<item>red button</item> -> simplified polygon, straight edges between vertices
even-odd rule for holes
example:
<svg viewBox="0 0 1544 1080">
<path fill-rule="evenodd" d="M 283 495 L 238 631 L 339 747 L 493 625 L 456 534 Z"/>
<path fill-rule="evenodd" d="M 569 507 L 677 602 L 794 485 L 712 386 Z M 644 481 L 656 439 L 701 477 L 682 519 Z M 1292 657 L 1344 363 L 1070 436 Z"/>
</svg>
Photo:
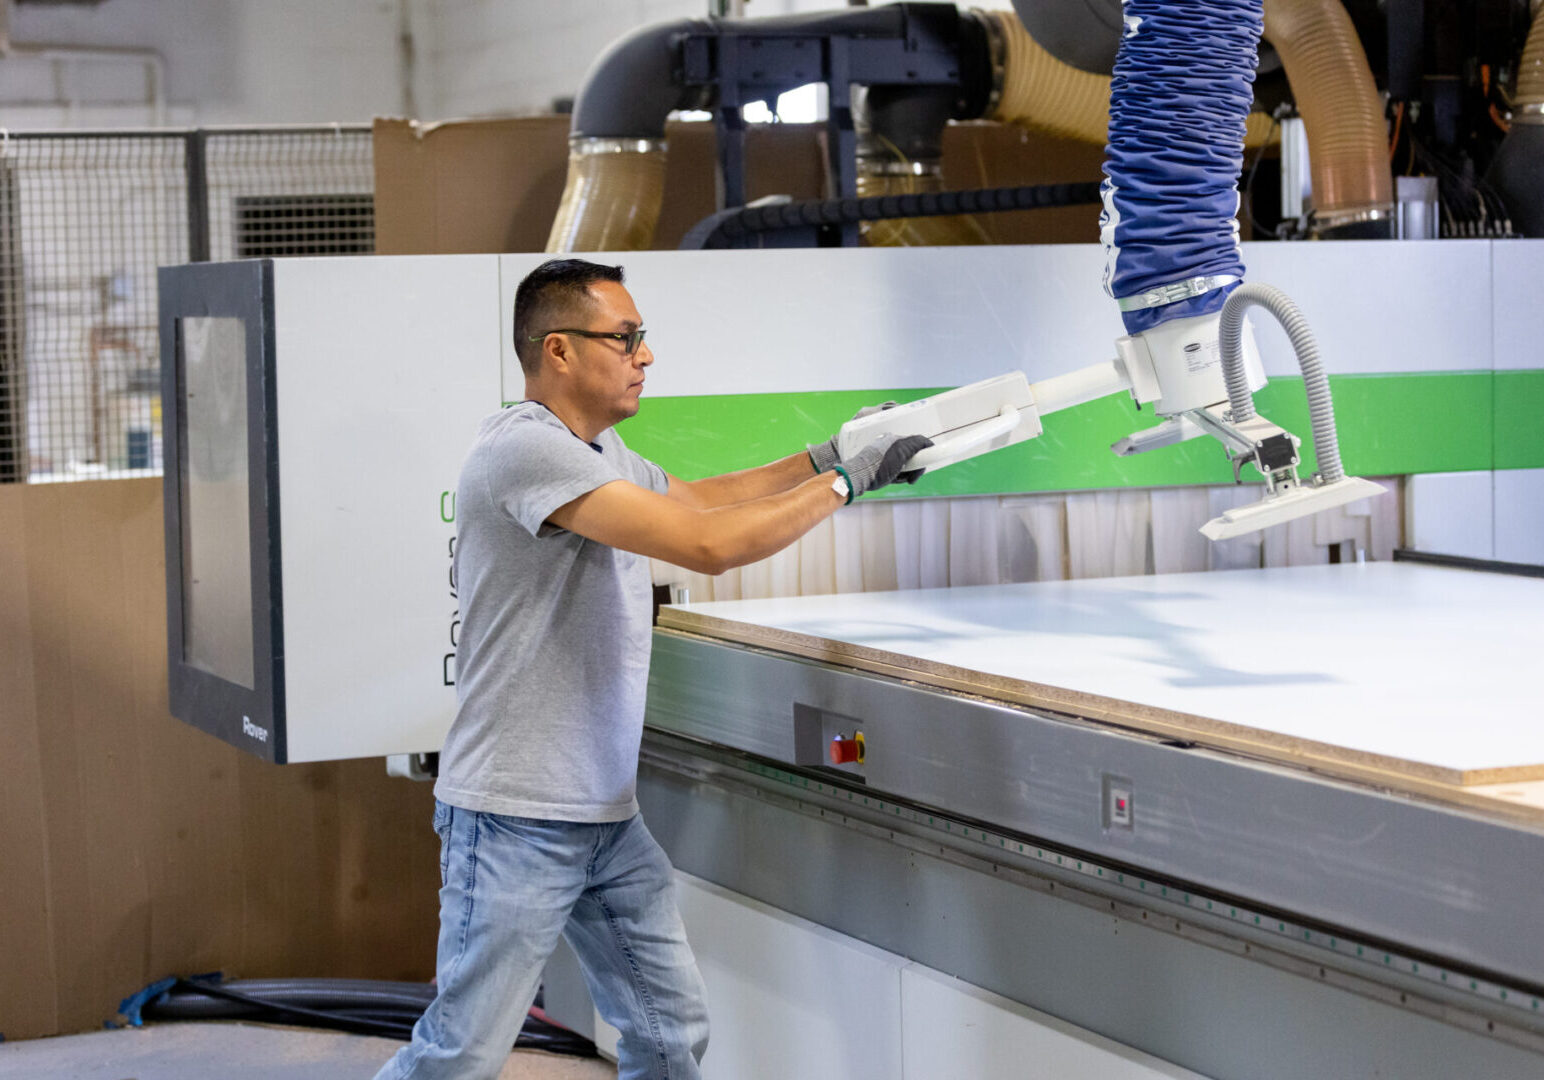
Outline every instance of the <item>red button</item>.
<svg viewBox="0 0 1544 1080">
<path fill-rule="evenodd" d="M 829 749 L 829 757 L 832 764 L 837 765 L 857 762 L 860 754 L 860 745 L 856 740 L 838 736 L 831 741 Z"/>
</svg>

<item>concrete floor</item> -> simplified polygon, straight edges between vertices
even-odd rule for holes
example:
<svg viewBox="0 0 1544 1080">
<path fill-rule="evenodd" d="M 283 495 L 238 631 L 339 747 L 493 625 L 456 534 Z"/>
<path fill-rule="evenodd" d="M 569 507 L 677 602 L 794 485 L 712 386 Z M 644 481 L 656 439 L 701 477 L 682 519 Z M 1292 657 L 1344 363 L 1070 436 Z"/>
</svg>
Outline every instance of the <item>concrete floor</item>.
<svg viewBox="0 0 1544 1080">
<path fill-rule="evenodd" d="M 395 1040 L 276 1025 L 241 1022 L 162 1023 L 135 1028 L 0 1044 L 0 1080 L 232 1080 L 369 1080 L 402 1043 Z M 602 1059 L 583 1059 L 525 1050 L 513 1052 L 498 1080 L 610 1080 L 616 1076 L 615 1066 Z"/>
</svg>

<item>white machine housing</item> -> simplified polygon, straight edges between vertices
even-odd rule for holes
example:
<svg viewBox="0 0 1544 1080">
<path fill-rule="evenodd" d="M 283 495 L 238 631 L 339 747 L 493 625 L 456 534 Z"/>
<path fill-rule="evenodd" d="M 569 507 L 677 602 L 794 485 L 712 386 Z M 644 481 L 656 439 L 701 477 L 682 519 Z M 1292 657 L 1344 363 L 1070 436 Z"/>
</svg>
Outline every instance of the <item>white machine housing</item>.
<svg viewBox="0 0 1544 1080">
<path fill-rule="evenodd" d="M 160 276 L 165 416 L 169 687 L 172 714 L 274 762 L 303 762 L 437 750 L 455 710 L 454 655 L 459 623 L 454 576 L 455 492 L 461 460 L 479 421 L 501 405 L 499 276 L 496 256 L 451 259 L 299 259 L 165 268 Z"/>
<path fill-rule="evenodd" d="M 437 751 L 455 712 L 453 657 L 458 606 L 450 573 L 460 463 L 480 420 L 521 395 L 523 385 L 508 328 L 515 285 L 545 256 L 525 254 L 301 259 L 167 268 L 160 285 L 165 431 L 170 703 L 174 714 L 260 757 L 295 762 Z M 623 263 L 659 359 L 650 372 L 645 408 L 658 397 L 854 392 L 873 404 L 907 388 L 990 380 L 1010 369 L 1017 408 L 1027 382 L 1037 417 L 1124 388 L 1124 359 L 1072 370 L 1118 336 L 1119 316 L 1096 287 L 1103 255 L 1096 244 L 1031 247 L 649 252 L 596 258 Z M 1523 367 L 1537 360 L 1521 293 L 1544 244 L 1452 241 L 1439 245 L 1258 245 L 1247 252 L 1251 266 L 1290 287 L 1333 348 L 1333 375 L 1441 372 L 1495 336 L 1495 363 Z M 203 343 L 241 341 L 233 357 L 244 378 L 189 404 L 179 394 L 202 320 L 238 319 L 240 337 L 204 332 Z M 785 335 L 743 333 L 771 294 L 803 328 L 796 348 Z M 226 480 L 189 472 L 179 456 L 220 450 L 244 464 Z M 1261 330 L 1260 349 L 1267 375 L 1291 375 L 1292 359 L 1280 335 Z M 1130 442 L 1156 445 L 1200 433 L 1183 415 L 1177 424 L 1138 431 Z M 245 652 L 238 680 L 207 670 L 230 652 Z M 1398 306 L 1408 317 L 1380 324 L 1363 313 Z M 1354 266 L 1357 303 L 1337 306 Z M 1020 406 L 1020 423 L 1008 442 L 1039 428 Z M 810 437 L 802 430 L 776 446 L 789 453 Z"/>
</svg>

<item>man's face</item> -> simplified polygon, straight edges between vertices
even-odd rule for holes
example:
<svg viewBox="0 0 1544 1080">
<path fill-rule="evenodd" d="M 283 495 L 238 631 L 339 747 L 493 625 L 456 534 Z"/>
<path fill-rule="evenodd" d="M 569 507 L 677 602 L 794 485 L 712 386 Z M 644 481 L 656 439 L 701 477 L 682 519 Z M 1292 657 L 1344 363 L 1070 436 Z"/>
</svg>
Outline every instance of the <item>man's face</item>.
<svg viewBox="0 0 1544 1080">
<path fill-rule="evenodd" d="M 567 336 L 574 359 L 569 367 L 576 393 L 590 411 L 607 416 L 614 423 L 637 414 L 647 367 L 653 363 L 653 355 L 647 343 L 640 343 L 636 352 L 628 356 L 623 341 L 607 338 L 590 338 L 572 334 Z M 628 333 L 642 327 L 642 319 L 628 291 L 620 284 L 603 280 L 591 286 L 589 292 L 593 300 L 590 310 L 575 327 L 601 333 Z"/>
</svg>

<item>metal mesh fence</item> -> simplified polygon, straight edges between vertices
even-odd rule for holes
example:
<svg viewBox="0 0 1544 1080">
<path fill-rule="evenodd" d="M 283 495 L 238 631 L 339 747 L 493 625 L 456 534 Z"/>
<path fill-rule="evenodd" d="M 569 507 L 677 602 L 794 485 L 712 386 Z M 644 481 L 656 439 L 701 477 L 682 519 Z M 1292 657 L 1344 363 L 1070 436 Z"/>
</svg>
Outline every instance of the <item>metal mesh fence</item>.
<svg viewBox="0 0 1544 1080">
<path fill-rule="evenodd" d="M 216 261 L 241 258 L 372 253 L 374 249 L 373 166 L 369 129 L 329 128 L 275 133 L 256 138 L 250 133 L 225 134 L 210 130 L 205 142 L 210 232 L 210 257 Z"/>
<path fill-rule="evenodd" d="M 84 479 L 157 474 L 161 465 L 156 269 L 193 260 L 373 252 L 373 163 L 369 128 L 332 126 L 314 129 L 228 129 L 11 133 L 0 144 L 0 481 Z"/>
</svg>

